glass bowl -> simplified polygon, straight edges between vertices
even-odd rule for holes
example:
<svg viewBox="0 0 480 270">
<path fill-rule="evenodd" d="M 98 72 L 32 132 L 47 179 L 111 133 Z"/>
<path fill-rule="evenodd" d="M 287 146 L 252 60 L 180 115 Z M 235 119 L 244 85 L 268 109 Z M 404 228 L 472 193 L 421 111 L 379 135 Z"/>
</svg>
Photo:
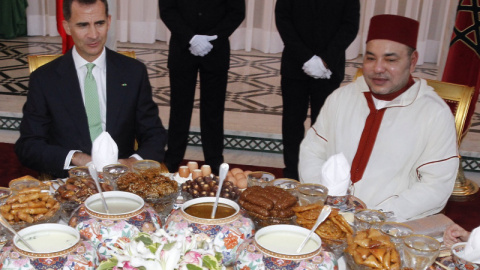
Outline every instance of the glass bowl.
<svg viewBox="0 0 480 270">
<path fill-rule="evenodd" d="M 148 197 L 144 198 L 145 203 L 149 204 L 161 218 L 162 220 L 163 225 L 165 221 L 167 216 L 172 212 L 177 199 L 180 193 L 179 189 L 177 191 L 167 195 L 160 197 Z"/>
<path fill-rule="evenodd" d="M 40 219 L 37 221 L 30 223 L 24 221 L 14 222 L 16 223 L 11 223 L 11 226 L 17 231 L 35 225 L 47 223 L 56 223 L 60 220 L 61 214 L 60 206 L 59 208 L 50 215 L 48 217 L 44 217 Z"/>
<path fill-rule="evenodd" d="M 3 204 L 6 199 L 12 194 L 12 192 L 10 188 L 2 187 L 0 187 L 0 204 Z"/>
<path fill-rule="evenodd" d="M 242 208 L 242 210 L 253 221 L 255 225 L 255 229 L 258 230 L 258 229 L 272 225 L 277 225 L 281 224 L 288 225 L 296 225 L 295 221 L 296 217 L 294 216 L 288 218 L 270 217 L 263 217 L 257 214 Z"/>
<path fill-rule="evenodd" d="M 10 181 L 9 183 L 9 187 L 13 195 L 26 188 L 33 188 L 38 187 L 43 190 L 49 190 L 49 186 L 34 178 L 29 176 L 25 176 L 25 177 L 15 179 Z"/>
<path fill-rule="evenodd" d="M 118 178 L 127 173 L 129 170 L 128 166 L 121 164 L 110 164 L 112 165 L 108 165 L 103 168 L 103 178 L 109 182 L 113 187 L 114 190 L 118 190 L 117 183 Z"/>
<path fill-rule="evenodd" d="M 132 166 L 133 173 L 134 172 L 140 175 L 151 174 L 161 174 L 161 169 L 162 167 L 160 163 L 156 161 L 152 160 L 138 160 L 137 162 L 136 160 Z"/>
<path fill-rule="evenodd" d="M 401 256 L 388 236 L 384 234 L 378 229 L 371 228 L 366 230 L 358 231 L 351 237 L 347 237 L 347 246 L 344 252 L 344 259 L 348 266 L 348 269 L 355 270 L 380 269 L 384 269 L 387 264 L 390 268 L 387 269 L 403 269 Z"/>
<path fill-rule="evenodd" d="M 357 231 L 362 231 L 371 228 L 379 229 L 384 222 L 385 222 L 387 218 L 385 214 L 377 210 L 367 209 L 363 209 L 365 210 L 360 210 L 355 213 L 354 216 L 354 226 Z"/>
<path fill-rule="evenodd" d="M 260 171 L 256 171 L 249 174 L 248 173 L 247 180 L 247 185 L 248 187 L 255 186 L 259 186 L 264 187 L 272 184 L 272 182 L 275 178 L 275 177 L 272 173 Z"/>
<path fill-rule="evenodd" d="M 304 183 L 306 184 L 301 184 L 297 186 L 297 190 L 298 200 L 300 206 L 304 206 L 312 204 L 319 204 L 322 208 L 328 195 L 328 188 L 322 185 L 318 184 Z"/>
<path fill-rule="evenodd" d="M 283 189 L 283 190 L 287 191 L 292 194 L 292 195 L 297 196 L 297 192 L 298 186 L 300 183 L 299 181 L 293 179 L 287 178 L 277 178 L 279 179 L 275 179 L 272 183 L 272 185 Z"/>
<path fill-rule="evenodd" d="M 88 167 L 84 166 L 76 166 L 78 167 L 71 168 L 68 173 L 70 178 L 79 178 L 81 179 L 86 178 L 91 178 Z"/>
</svg>

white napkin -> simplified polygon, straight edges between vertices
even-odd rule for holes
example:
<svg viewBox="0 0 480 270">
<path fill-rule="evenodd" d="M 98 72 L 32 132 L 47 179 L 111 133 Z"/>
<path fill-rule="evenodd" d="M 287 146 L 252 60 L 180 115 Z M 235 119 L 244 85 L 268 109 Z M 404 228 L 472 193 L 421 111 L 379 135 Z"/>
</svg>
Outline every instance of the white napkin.
<svg viewBox="0 0 480 270">
<path fill-rule="evenodd" d="M 104 131 L 97 137 L 93 143 L 92 150 L 92 161 L 98 171 L 101 172 L 104 166 L 112 164 L 118 164 L 118 146 L 109 134 L 109 133 Z"/>
<path fill-rule="evenodd" d="M 350 166 L 346 158 L 343 153 L 339 153 L 330 157 L 324 164 L 322 167 L 322 179 L 321 184 L 327 187 L 329 191 L 327 195 L 334 196 L 342 196 L 346 195 L 350 184 Z"/>
<path fill-rule="evenodd" d="M 480 227 L 478 227 L 472 231 L 470 235 L 466 245 L 465 246 L 463 259 L 464 259 L 470 262 L 478 264 L 480 263 Z"/>
</svg>

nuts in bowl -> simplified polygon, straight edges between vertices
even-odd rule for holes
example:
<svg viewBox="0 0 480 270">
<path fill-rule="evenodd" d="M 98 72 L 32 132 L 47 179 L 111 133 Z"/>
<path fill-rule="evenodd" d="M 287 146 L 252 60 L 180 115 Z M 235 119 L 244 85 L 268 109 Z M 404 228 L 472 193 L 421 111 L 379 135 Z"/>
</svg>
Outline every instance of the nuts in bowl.
<svg viewBox="0 0 480 270">
<path fill-rule="evenodd" d="M 157 213 L 166 216 L 172 210 L 174 202 L 178 196 L 179 191 L 177 182 L 162 174 L 160 170 L 153 168 L 152 168 L 141 171 L 137 171 L 137 173 L 129 172 L 117 179 L 117 186 L 120 191 L 125 191 L 133 193 L 143 198 L 145 202 L 151 205 Z"/>
</svg>

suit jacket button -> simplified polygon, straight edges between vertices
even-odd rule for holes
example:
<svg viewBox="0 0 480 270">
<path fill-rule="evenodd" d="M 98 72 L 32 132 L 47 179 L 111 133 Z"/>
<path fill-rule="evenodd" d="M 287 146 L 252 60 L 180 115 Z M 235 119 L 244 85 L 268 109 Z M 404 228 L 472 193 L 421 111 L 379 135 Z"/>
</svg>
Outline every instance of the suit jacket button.
<svg viewBox="0 0 480 270">
<path fill-rule="evenodd" d="M 200 16 L 202 16 L 202 13 L 200 12 L 197 14 Z"/>
</svg>

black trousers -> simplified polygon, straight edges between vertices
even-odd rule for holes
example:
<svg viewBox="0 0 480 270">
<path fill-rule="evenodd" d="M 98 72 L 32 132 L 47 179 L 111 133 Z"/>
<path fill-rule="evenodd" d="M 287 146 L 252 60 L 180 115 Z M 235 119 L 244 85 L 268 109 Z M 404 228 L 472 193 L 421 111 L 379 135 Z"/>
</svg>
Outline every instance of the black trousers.
<svg viewBox="0 0 480 270">
<path fill-rule="evenodd" d="M 299 152 L 301 141 L 304 139 L 305 131 L 304 123 L 306 122 L 309 105 L 311 110 L 310 115 L 311 121 L 310 125 L 314 125 L 321 108 L 329 94 L 339 87 L 339 83 L 332 83 L 331 80 L 309 78 L 306 80 L 301 80 L 282 76 L 281 83 L 283 104 L 282 125 L 283 151 L 285 167 L 283 171 L 284 177 L 299 180 L 298 170 Z"/>
<path fill-rule="evenodd" d="M 198 68 L 186 70 L 170 70 L 170 84 L 171 90 L 170 113 L 168 132 L 168 148 L 166 152 L 165 161 L 168 168 L 171 172 L 176 172 L 185 155 L 192 114 L 194 103 L 195 91 L 197 80 L 197 75 L 200 74 L 200 122 L 202 146 L 205 160 L 205 164 L 210 165 L 213 173 L 218 174 L 219 166 L 223 163 L 224 133 L 224 114 L 226 91 L 228 76 L 228 70 L 220 71 L 209 71 L 199 66 Z"/>
</svg>

